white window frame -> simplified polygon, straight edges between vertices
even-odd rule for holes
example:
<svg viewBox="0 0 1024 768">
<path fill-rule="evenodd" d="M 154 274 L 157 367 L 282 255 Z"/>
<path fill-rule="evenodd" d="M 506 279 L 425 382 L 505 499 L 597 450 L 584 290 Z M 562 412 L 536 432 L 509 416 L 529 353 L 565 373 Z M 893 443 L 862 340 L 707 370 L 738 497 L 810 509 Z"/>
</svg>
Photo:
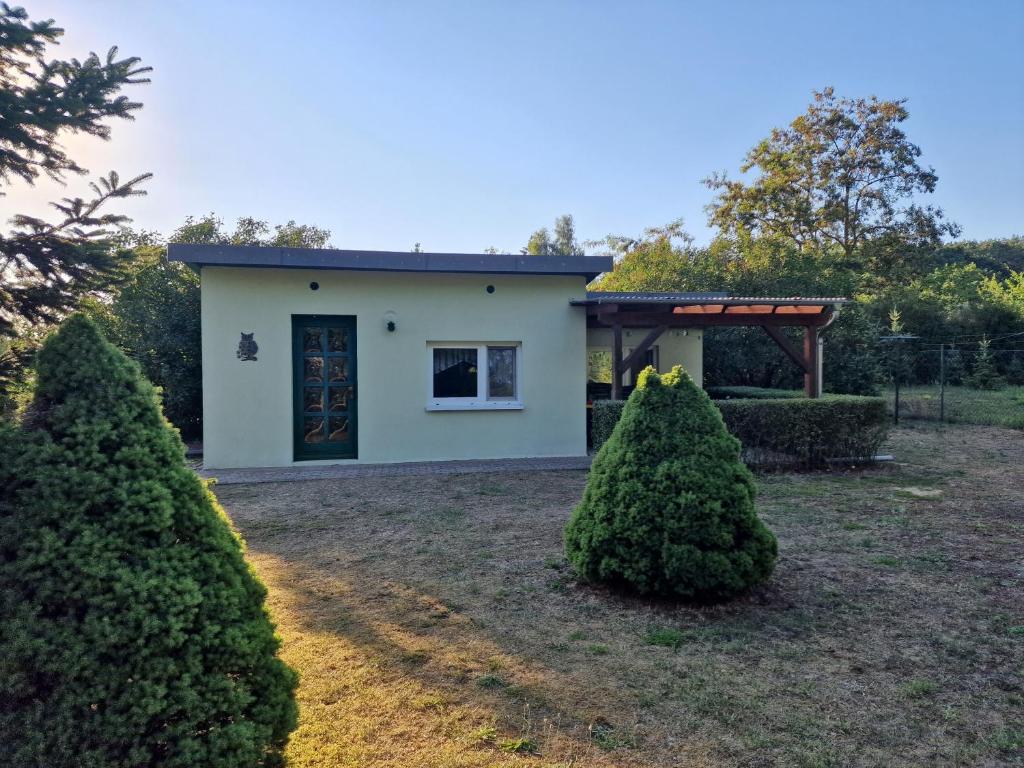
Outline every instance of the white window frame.
<svg viewBox="0 0 1024 768">
<path fill-rule="evenodd" d="M 517 341 L 459 342 L 427 342 L 427 398 L 426 411 L 523 410 L 522 393 L 522 343 Z M 433 368 L 434 352 L 435 348 L 454 349 L 475 349 L 477 353 L 477 397 L 459 397 L 437 398 L 433 396 L 434 373 Z M 515 352 L 515 393 L 511 399 L 490 399 L 488 391 L 488 348 L 513 348 Z"/>
</svg>

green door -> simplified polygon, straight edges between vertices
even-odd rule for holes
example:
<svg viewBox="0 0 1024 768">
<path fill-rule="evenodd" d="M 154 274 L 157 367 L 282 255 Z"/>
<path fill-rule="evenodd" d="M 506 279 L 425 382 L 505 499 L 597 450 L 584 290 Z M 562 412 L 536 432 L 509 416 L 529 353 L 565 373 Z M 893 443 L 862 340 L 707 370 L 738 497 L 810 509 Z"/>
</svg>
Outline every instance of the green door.
<svg viewBox="0 0 1024 768">
<path fill-rule="evenodd" d="M 293 333 L 294 417 L 294 460 L 357 458 L 356 401 L 356 321 L 354 316 L 292 316 Z"/>
</svg>

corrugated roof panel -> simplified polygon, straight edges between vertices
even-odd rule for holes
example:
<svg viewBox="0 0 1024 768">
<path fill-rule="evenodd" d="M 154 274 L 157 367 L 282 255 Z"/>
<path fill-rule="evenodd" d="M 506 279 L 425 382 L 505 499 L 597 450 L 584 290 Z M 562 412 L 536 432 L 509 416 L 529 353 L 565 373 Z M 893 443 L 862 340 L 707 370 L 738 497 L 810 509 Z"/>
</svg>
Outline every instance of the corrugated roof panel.
<svg viewBox="0 0 1024 768">
<path fill-rule="evenodd" d="M 589 291 L 586 299 L 573 301 L 573 305 L 628 304 L 664 304 L 687 305 L 715 304 L 724 305 L 790 305 L 794 306 L 809 305 L 835 305 L 848 303 L 847 299 L 840 297 L 798 297 L 731 296 L 725 292 L 681 293 L 655 292 L 613 292 Z"/>
</svg>

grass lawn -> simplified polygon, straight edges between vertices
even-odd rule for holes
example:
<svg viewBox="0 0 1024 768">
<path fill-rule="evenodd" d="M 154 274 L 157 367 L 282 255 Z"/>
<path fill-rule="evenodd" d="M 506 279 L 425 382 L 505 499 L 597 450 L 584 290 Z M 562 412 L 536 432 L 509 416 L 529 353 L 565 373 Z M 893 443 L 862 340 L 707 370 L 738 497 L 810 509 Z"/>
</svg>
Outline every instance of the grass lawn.
<svg viewBox="0 0 1024 768">
<path fill-rule="evenodd" d="M 956 386 L 947 386 L 945 396 L 945 417 L 948 422 L 1000 426 L 1024 429 L 1024 386 L 1010 386 L 996 391 L 985 391 Z M 901 387 L 901 417 L 913 419 L 925 419 L 938 420 L 940 411 L 939 385 L 924 386 Z M 891 412 L 894 399 L 894 392 L 890 389 L 886 394 Z"/>
<path fill-rule="evenodd" d="M 990 427 L 916 425 L 898 429 L 887 448 L 899 462 L 870 470 L 761 477 L 760 513 L 780 538 L 780 559 L 772 583 L 747 598 L 724 607 L 698 608 L 626 598 L 575 582 L 561 555 L 561 529 L 586 479 L 581 472 L 350 479 L 220 487 L 217 493 L 249 543 L 249 558 L 270 589 L 269 603 L 284 639 L 283 655 L 300 671 L 300 724 L 287 751 L 291 768 L 470 766 L 1015 766 L 1024 762 L 1024 445 L 1020 432 Z"/>
</svg>

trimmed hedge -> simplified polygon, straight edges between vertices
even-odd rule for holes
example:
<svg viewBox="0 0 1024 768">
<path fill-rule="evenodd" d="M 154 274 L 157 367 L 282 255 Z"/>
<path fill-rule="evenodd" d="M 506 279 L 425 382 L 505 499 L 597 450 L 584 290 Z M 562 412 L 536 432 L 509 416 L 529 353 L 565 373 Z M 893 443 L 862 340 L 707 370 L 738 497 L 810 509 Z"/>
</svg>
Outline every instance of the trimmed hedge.
<svg viewBox="0 0 1024 768">
<path fill-rule="evenodd" d="M 801 390 L 776 389 L 747 386 L 712 386 L 705 389 L 712 400 L 741 399 L 795 399 L 805 397 Z"/>
<path fill-rule="evenodd" d="M 607 441 L 619 420 L 626 401 L 622 400 L 594 400 L 592 410 L 592 423 L 591 432 L 592 446 L 595 453 Z"/>
<path fill-rule="evenodd" d="M 749 451 L 752 461 L 763 464 L 774 463 L 793 463 L 810 467 L 826 466 L 830 460 L 845 459 L 868 461 L 874 457 L 887 436 L 890 422 L 883 398 L 848 395 L 828 395 L 815 399 L 767 400 L 730 400 L 717 403 L 730 430 Z"/>
<path fill-rule="evenodd" d="M 636 388 L 627 401 L 620 420 L 594 460 L 581 503 L 575 508 L 565 531 L 565 554 L 581 578 L 636 592 L 703 602 L 725 601 L 770 578 L 777 555 L 777 540 L 757 516 L 754 503 L 755 483 L 740 458 L 740 443 L 729 435 L 717 408 L 679 365 L 661 376 L 651 366 L 641 371 Z"/>
<path fill-rule="evenodd" d="M 821 467 L 836 459 L 867 461 L 874 457 L 888 434 L 889 420 L 883 398 L 846 395 L 828 395 L 815 399 L 745 399 L 715 401 L 730 432 L 741 441 L 744 448 L 744 459 L 749 463 L 761 465 L 794 465 L 808 467 Z M 595 401 L 593 412 L 593 443 L 596 450 L 606 441 L 620 416 L 624 405 L 623 401 Z"/>
</svg>

